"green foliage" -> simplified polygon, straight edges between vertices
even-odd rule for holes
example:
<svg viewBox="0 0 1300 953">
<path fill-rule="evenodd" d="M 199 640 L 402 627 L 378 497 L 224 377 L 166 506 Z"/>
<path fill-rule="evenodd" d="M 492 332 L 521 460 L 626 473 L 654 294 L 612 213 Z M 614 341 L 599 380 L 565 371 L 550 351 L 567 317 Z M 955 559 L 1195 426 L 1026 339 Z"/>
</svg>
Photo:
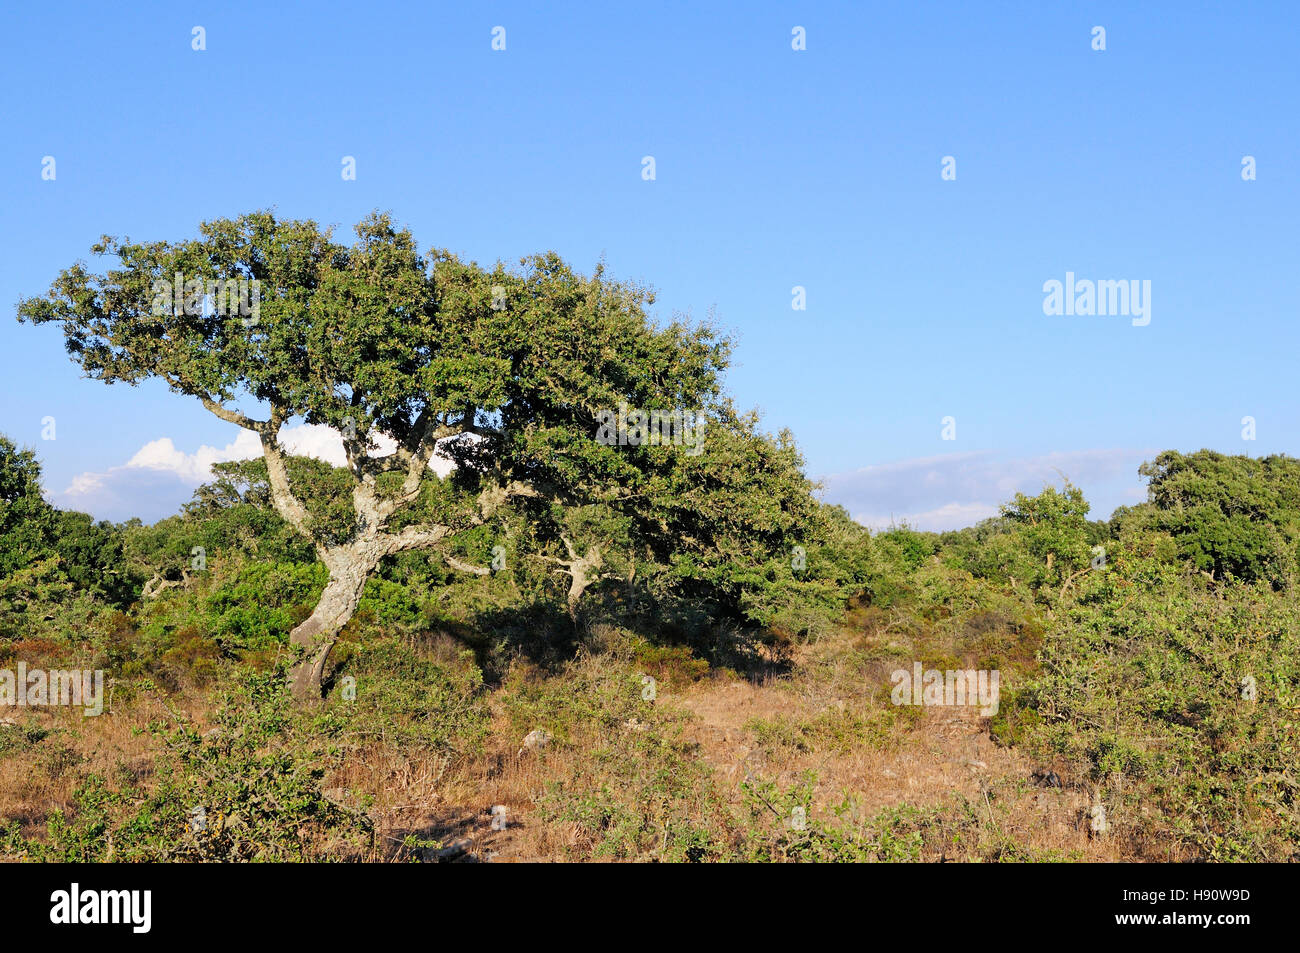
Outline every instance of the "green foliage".
<svg viewBox="0 0 1300 953">
<path fill-rule="evenodd" d="M 363 642 L 344 641 L 327 706 L 314 726 L 346 751 L 362 752 L 381 740 L 403 752 L 431 752 L 451 758 L 476 752 L 487 735 L 489 712 L 485 702 L 482 675 L 470 652 L 461 652 L 452 665 L 438 662 L 414 650 L 410 644 L 395 639 L 375 636 Z M 345 697 L 344 678 L 350 681 L 352 698 Z"/>
<path fill-rule="evenodd" d="M 1189 456 L 1168 450 L 1142 466 L 1140 473 L 1150 478 L 1148 511 L 1128 516 L 1146 517 L 1154 527 L 1172 535 L 1180 554 L 1201 570 L 1219 577 L 1230 575 L 1248 582 L 1265 580 L 1275 588 L 1291 587 L 1295 578 L 1300 530 L 1300 460 L 1278 455 L 1257 459 L 1203 450 Z"/>
<path fill-rule="evenodd" d="M 313 548 L 277 514 L 271 504 L 265 460 L 255 459 L 214 464 L 214 479 L 196 490 L 193 499 L 183 507 L 183 520 L 178 525 L 178 532 L 190 546 L 199 545 L 219 558 L 240 554 L 254 558 L 287 562 L 309 562 L 315 559 Z M 321 474 L 323 465 L 317 461 L 294 457 L 289 462 L 295 485 L 310 493 L 314 488 L 308 479 L 309 474 Z"/>
<path fill-rule="evenodd" d="M 320 564 L 250 562 L 239 567 L 233 577 L 222 581 L 205 600 L 201 608 L 204 628 L 222 647 L 226 653 L 234 655 L 256 649 L 265 649 L 283 643 L 286 635 L 309 611 L 325 581 L 326 573 Z"/>
<path fill-rule="evenodd" d="M 538 804 L 544 819 L 572 824 L 584 835 L 583 856 L 606 859 L 650 859 L 669 862 L 723 860 L 733 856 L 731 832 L 734 822 L 710 772 L 694 755 L 693 746 L 685 739 L 683 722 L 643 697 L 643 675 L 627 666 L 628 659 L 617 654 L 574 662 L 562 683 L 535 681 L 519 671 L 508 685 L 507 703 L 512 724 L 521 737 L 525 731 L 544 726 L 561 746 L 584 745 L 584 771 L 550 785 Z"/>
<path fill-rule="evenodd" d="M 752 837 L 747 860 L 762 862 L 813 862 L 850 863 L 873 862 L 915 862 L 920 860 L 925 838 L 923 831 L 932 813 L 907 806 L 884 810 L 866 821 L 859 820 L 858 804 L 848 796 L 834 808 L 834 820 L 828 820 L 813 815 L 812 794 L 816 778 L 810 771 L 793 787 L 783 790 L 770 780 L 754 779 L 744 783 L 744 791 L 753 821 L 766 821 L 769 833 L 764 837 Z"/>
<path fill-rule="evenodd" d="M 56 512 L 44 501 L 40 484 L 40 465 L 33 450 L 20 449 L 4 436 L 0 434 L 0 576 L 5 576 L 31 564 L 48 553 L 48 542 L 55 528 Z"/>
<path fill-rule="evenodd" d="M 370 818 L 329 801 L 319 790 L 329 752 L 313 751 L 283 691 L 284 669 L 239 678 L 225 698 L 212 728 L 202 732 L 182 719 L 170 724 L 157 723 L 152 729 L 165 750 L 158 764 L 158 785 L 144 797 L 94 774 L 77 790 L 73 812 L 57 811 L 50 819 L 45 840 L 25 840 L 11 824 L 4 839 L 7 852 L 35 860 L 68 862 L 303 861 L 365 856 L 373 849 Z"/>
<path fill-rule="evenodd" d="M 40 482 L 40 466 L 33 451 L 20 449 L 0 434 L 0 643 L 47 636 L 67 637 L 105 608 L 129 606 L 137 594 L 137 580 L 124 563 L 122 528 L 96 521 L 86 514 L 55 510 L 43 499 Z"/>
<path fill-rule="evenodd" d="M 1120 554 L 1109 573 L 1095 579 L 1046 640 L 1041 672 L 1009 708 L 1018 738 L 1071 765 L 1084 778 L 1108 792 L 1111 822 L 1138 835 L 1155 835 L 1170 849 L 1207 860 L 1259 860 L 1291 857 L 1300 838 L 1299 790 L 1291 774 L 1300 754 L 1300 726 L 1295 715 L 1300 687 L 1300 606 L 1265 585 L 1220 587 L 1138 554 Z M 1256 700 L 1243 697 L 1247 677 L 1256 685 Z"/>
<path fill-rule="evenodd" d="M 788 749 L 802 753 L 847 752 L 857 745 L 865 742 L 877 750 L 887 750 L 894 746 L 897 736 L 893 729 L 903 717 L 897 709 L 873 709 L 865 711 L 855 711 L 846 707 L 834 707 L 826 710 L 811 720 L 793 720 L 782 715 L 769 720 L 754 719 L 745 726 L 753 732 L 759 746 L 773 750 Z"/>
</svg>

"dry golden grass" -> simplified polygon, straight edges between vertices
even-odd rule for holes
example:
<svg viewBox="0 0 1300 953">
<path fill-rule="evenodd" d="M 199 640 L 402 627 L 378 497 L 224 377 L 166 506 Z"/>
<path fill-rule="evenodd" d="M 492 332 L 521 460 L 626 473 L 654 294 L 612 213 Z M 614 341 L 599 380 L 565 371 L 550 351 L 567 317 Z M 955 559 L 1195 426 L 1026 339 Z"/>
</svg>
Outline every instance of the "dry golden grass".
<svg viewBox="0 0 1300 953">
<path fill-rule="evenodd" d="M 900 716 L 880 697 L 889 666 L 861 661 L 862 634 L 844 633 L 799 649 L 791 675 L 754 679 L 715 676 L 661 691 L 656 714 L 683 724 L 687 751 L 706 769 L 725 801 L 743 814 L 743 783 L 752 775 L 789 788 L 810 770 L 817 776 L 809 817 L 827 816 L 849 794 L 865 816 L 902 805 L 942 808 L 958 801 L 974 807 L 982 839 L 1001 838 L 1034 855 L 1045 853 L 1091 861 L 1135 860 L 1134 850 L 1115 838 L 1090 838 L 1087 825 L 1088 793 L 1082 786 L 1038 787 L 1030 778 L 1041 766 L 991 740 L 985 723 L 973 709 L 917 709 Z M 353 751 L 322 782 L 327 797 L 353 807 L 364 805 L 374 820 L 382 857 L 392 860 L 436 859 L 436 852 L 402 847 L 409 835 L 459 848 L 439 859 L 480 859 L 509 862 L 580 858 L 590 855 L 589 834 L 573 823 L 544 819 L 538 803 L 548 787 L 581 778 L 599 783 L 596 752 L 609 741 L 597 726 L 573 725 L 567 742 L 528 752 L 502 703 L 504 688 L 492 698 L 493 722 L 484 750 L 456 764 L 443 755 L 406 755 L 380 740 Z M 70 807 L 77 783 L 91 772 L 145 792 L 151 784 L 156 742 L 141 728 L 170 714 L 160 699 L 143 695 L 98 718 L 82 718 L 78 710 L 28 710 L 22 716 L 52 731 L 36 760 L 23 756 L 0 758 L 0 817 L 20 820 L 24 834 L 36 835 L 54 810 Z M 193 692 L 166 704 L 203 724 L 203 695 Z M 762 725 L 790 727 L 796 743 L 765 733 Z M 506 829 L 493 829 L 491 806 L 505 805 Z M 827 736 L 799 736 L 799 726 L 826 726 Z"/>
<path fill-rule="evenodd" d="M 686 737 L 734 807 L 743 806 L 742 783 L 751 775 L 791 786 L 809 769 L 818 776 L 810 817 L 829 812 L 848 793 L 856 797 L 864 814 L 899 805 L 943 807 L 956 795 L 984 808 L 981 820 L 997 834 L 1032 852 L 1053 852 L 1091 862 L 1135 859 L 1118 839 L 1089 837 L 1087 820 L 1090 798 L 1083 788 L 1041 788 L 1030 779 L 1039 766 L 1017 751 L 993 743 L 985 722 L 974 710 L 922 709 L 914 720 L 903 719 L 893 729 L 887 745 L 873 735 L 822 751 L 764 744 L 753 727 L 755 722 L 811 722 L 829 710 L 879 707 L 878 699 L 858 681 L 855 699 L 849 690 L 861 673 L 848 671 L 833 642 L 802 649 L 792 677 L 707 679 L 660 694 L 659 705 L 686 720 Z M 575 824 L 543 820 L 536 806 L 547 786 L 593 773 L 594 751 L 605 741 L 579 725 L 570 743 L 541 752 L 520 752 L 522 742 L 506 717 L 497 713 L 486 752 L 448 772 L 443 765 L 409 765 L 390 755 L 360 760 L 334 781 L 374 795 L 389 837 L 412 832 L 467 844 L 469 852 L 498 862 L 563 859 L 582 849 L 584 836 Z M 490 807 L 504 804 L 509 823 L 505 830 L 492 830 Z M 830 676 L 809 677 L 820 666 L 830 665 Z M 887 684 L 883 666 L 872 672 L 880 685 Z"/>
<path fill-rule="evenodd" d="M 48 733 L 37 751 L 0 759 L 0 818 L 20 821 L 24 835 L 37 835 L 55 810 L 69 810 L 73 803 L 73 793 L 87 775 L 95 774 L 108 779 L 114 787 L 128 787 L 144 792 L 150 788 L 157 750 L 155 741 L 146 729 L 151 721 L 170 717 L 171 711 L 180 711 L 202 723 L 207 704 L 200 693 L 188 692 L 163 704 L 158 698 L 143 694 L 126 703 L 107 703 L 102 714 L 86 718 L 80 708 L 55 707 L 7 709 L 0 732 L 25 732 L 34 728 Z"/>
</svg>

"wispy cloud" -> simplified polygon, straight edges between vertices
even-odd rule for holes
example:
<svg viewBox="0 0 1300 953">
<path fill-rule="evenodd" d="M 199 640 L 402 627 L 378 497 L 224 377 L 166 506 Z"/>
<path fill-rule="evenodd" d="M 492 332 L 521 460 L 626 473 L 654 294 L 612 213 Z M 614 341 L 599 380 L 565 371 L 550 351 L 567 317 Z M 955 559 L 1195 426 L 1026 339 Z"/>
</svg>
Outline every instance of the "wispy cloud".
<svg viewBox="0 0 1300 953">
<path fill-rule="evenodd" d="M 991 451 L 970 451 L 877 464 L 823 478 L 825 500 L 845 506 L 855 520 L 878 530 L 903 521 L 919 530 L 939 531 L 969 526 L 998 513 L 1000 505 L 1018 492 L 1036 493 L 1046 485 L 1060 485 L 1065 477 L 1082 489 L 1092 506 L 1092 518 L 1106 518 L 1117 505 L 1132 504 L 1146 497 L 1136 468 L 1153 454 L 1150 450 L 1116 448 L 1061 452 L 1017 458 Z"/>
<path fill-rule="evenodd" d="M 917 529 L 939 531 L 972 525 L 999 512 L 999 506 L 1019 491 L 1032 493 L 1049 484 L 1060 485 L 1063 475 L 1083 489 L 1096 519 L 1108 516 L 1115 506 L 1135 503 L 1145 498 L 1145 489 L 1137 475 L 1137 465 L 1154 454 L 1151 450 L 1095 449 L 1016 458 L 991 451 L 969 451 L 882 463 L 824 477 L 824 500 L 845 506 L 856 520 L 877 530 L 903 521 Z M 257 435 L 240 429 L 225 447 L 202 445 L 189 452 L 165 436 L 145 444 L 121 466 L 77 475 L 63 491 L 50 494 L 58 507 L 89 512 L 97 518 L 119 521 L 136 516 L 150 522 L 177 513 L 198 485 L 210 479 L 213 463 L 256 458 L 261 452 Z M 289 451 L 343 466 L 346 458 L 339 433 L 322 425 L 285 427 L 280 438 Z M 431 466 L 443 476 L 453 467 L 449 460 L 435 456 Z M 381 442 L 377 455 L 393 452 L 392 441 Z"/>
</svg>

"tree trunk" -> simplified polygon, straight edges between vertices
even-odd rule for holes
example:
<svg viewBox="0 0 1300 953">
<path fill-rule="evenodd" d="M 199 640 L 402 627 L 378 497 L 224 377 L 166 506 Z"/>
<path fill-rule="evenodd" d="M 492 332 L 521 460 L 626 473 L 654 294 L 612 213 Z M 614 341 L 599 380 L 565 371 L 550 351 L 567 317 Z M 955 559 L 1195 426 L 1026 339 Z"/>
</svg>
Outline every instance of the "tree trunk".
<svg viewBox="0 0 1300 953">
<path fill-rule="evenodd" d="M 572 623 L 576 628 L 578 617 L 578 607 L 587 586 L 587 582 L 584 575 L 580 572 L 576 572 L 571 578 L 571 583 L 567 597 L 567 611 Z"/>
<path fill-rule="evenodd" d="M 330 569 L 329 579 L 312 614 L 291 632 L 290 643 L 308 653 L 291 671 L 292 695 L 299 701 L 320 700 L 326 661 L 339 632 L 355 612 L 367 579 L 378 560 L 367 553 L 346 550 L 332 552 L 326 562 Z"/>
<path fill-rule="evenodd" d="M 586 556 L 579 558 L 566 537 L 565 542 L 572 557 L 567 566 L 570 574 L 571 582 L 567 598 L 567 610 L 572 623 L 576 627 L 578 619 L 578 607 L 585 590 L 597 577 L 596 572 L 603 564 L 603 558 L 600 549 L 594 545 L 589 548 Z"/>
</svg>

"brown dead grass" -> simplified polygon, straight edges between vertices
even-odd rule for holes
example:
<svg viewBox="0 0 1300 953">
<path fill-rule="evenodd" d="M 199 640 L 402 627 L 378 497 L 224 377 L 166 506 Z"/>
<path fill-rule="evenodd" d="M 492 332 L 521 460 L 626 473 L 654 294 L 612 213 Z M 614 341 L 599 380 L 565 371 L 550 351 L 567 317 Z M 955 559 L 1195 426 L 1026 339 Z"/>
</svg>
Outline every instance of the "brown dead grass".
<svg viewBox="0 0 1300 953">
<path fill-rule="evenodd" d="M 749 775 L 773 780 L 780 786 L 792 786 L 809 769 L 818 775 L 811 815 L 827 814 L 849 793 L 857 798 L 864 815 L 902 805 L 925 807 L 951 805 L 955 795 L 982 807 L 981 820 L 995 833 L 1035 853 L 1048 852 L 1085 861 L 1137 860 L 1117 838 L 1091 838 L 1088 828 L 1089 791 L 1062 776 L 1062 788 L 1041 788 L 1032 777 L 1041 767 L 1016 750 L 998 746 L 989 735 L 986 722 L 972 709 L 920 709 L 916 718 L 899 721 L 885 746 L 865 737 L 849 745 L 805 751 L 762 743 L 753 727 L 755 722 L 809 723 L 832 708 L 866 711 L 880 704 L 879 692 L 863 689 L 862 673 L 843 658 L 844 644 L 832 641 L 802 648 L 793 676 L 752 680 L 738 678 L 706 679 L 662 693 L 659 702 L 688 721 L 687 737 L 735 806 L 744 804 L 741 786 Z M 508 862 L 564 859 L 580 846 L 583 836 L 575 825 L 542 821 L 536 806 L 547 786 L 591 772 L 592 753 L 602 740 L 579 729 L 570 744 L 541 752 L 523 752 L 506 717 L 497 715 L 486 753 L 435 781 L 427 771 L 413 770 L 418 783 L 406 784 L 407 774 L 379 759 L 358 764 L 355 785 L 377 796 L 389 837 L 415 832 L 448 841 L 464 841 L 479 858 Z M 491 805 L 507 806 L 508 828 L 491 830 Z M 886 666 L 868 666 L 879 687 L 887 685 Z"/>
<path fill-rule="evenodd" d="M 74 792 L 88 774 L 96 774 L 109 780 L 111 787 L 133 789 L 143 794 L 151 790 L 157 747 L 147 728 L 150 722 L 171 717 L 167 707 L 154 696 L 140 696 L 127 703 L 106 703 L 103 714 L 85 718 L 81 709 L 60 707 L 4 709 L 0 732 L 24 733 L 35 728 L 48 733 L 37 746 L 0 760 L 0 818 L 19 821 L 24 836 L 39 836 L 53 812 L 72 809 Z M 202 723 L 208 707 L 200 694 L 186 693 L 169 701 L 170 708 Z"/>
<path fill-rule="evenodd" d="M 1088 790 L 1062 774 L 1060 788 L 1041 788 L 1030 778 L 1042 766 L 990 740 L 986 722 L 973 710 L 919 709 L 902 718 L 885 712 L 885 733 L 800 746 L 763 741 L 755 723 L 808 724 L 830 712 L 879 721 L 887 702 L 880 697 L 890 666 L 863 659 L 861 633 L 844 633 L 798 650 L 792 675 L 753 679 L 714 677 L 663 690 L 658 703 L 686 722 L 686 740 L 736 808 L 744 806 L 743 782 L 751 775 L 791 787 L 809 770 L 817 775 L 810 818 L 826 815 L 850 793 L 867 815 L 896 806 L 943 807 L 958 798 L 975 805 L 982 827 L 1026 849 L 1091 861 L 1137 860 L 1118 838 L 1090 838 L 1087 827 Z M 325 795 L 353 807 L 367 804 L 388 859 L 534 861 L 582 856 L 584 834 L 575 824 L 543 821 L 537 804 L 549 785 L 591 773 L 594 750 L 605 742 L 590 726 L 574 726 L 568 743 L 522 752 L 522 738 L 498 704 L 485 751 L 458 765 L 436 755 L 408 757 L 379 742 L 356 751 L 324 779 Z M 36 836 L 54 810 L 71 807 L 73 792 L 85 774 L 95 773 L 144 792 L 151 786 L 156 749 L 144 726 L 169 714 L 160 700 L 142 696 L 97 718 L 82 718 L 80 711 L 29 709 L 0 731 L 18 731 L 30 720 L 51 731 L 35 761 L 24 754 L 0 759 L 0 817 L 20 820 L 25 835 Z M 410 835 L 464 848 L 454 856 L 405 849 L 401 844 Z M 206 713 L 200 693 L 168 702 L 202 724 Z M 505 805 L 507 825 L 503 831 L 492 828 L 492 805 Z"/>
</svg>

